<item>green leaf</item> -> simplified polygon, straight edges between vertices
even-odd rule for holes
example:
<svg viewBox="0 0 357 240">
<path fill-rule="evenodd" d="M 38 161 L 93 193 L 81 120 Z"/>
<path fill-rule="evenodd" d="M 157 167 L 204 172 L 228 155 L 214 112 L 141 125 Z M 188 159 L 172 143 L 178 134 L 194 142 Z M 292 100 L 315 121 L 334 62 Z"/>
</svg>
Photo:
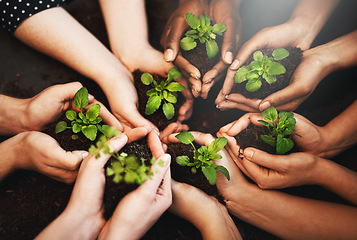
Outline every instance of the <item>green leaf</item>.
<svg viewBox="0 0 357 240">
<path fill-rule="evenodd" d="M 157 95 L 157 93 L 156 89 L 153 88 L 153 89 L 148 90 L 146 94 L 146 95 L 150 97 L 150 96 L 155 95 Z"/>
<path fill-rule="evenodd" d="M 246 78 L 249 80 L 255 79 L 259 79 L 259 75 L 257 71 L 251 71 L 247 73 Z"/>
<path fill-rule="evenodd" d="M 102 125 L 100 129 L 99 129 L 108 139 L 109 137 L 109 139 L 114 137 L 120 133 L 118 129 L 114 126 Z"/>
<path fill-rule="evenodd" d="M 191 29 L 193 30 L 188 30 L 185 34 L 186 36 L 193 37 L 198 34 L 198 31 L 195 29 Z"/>
<path fill-rule="evenodd" d="M 224 148 L 227 143 L 227 139 L 224 137 L 220 137 L 216 139 L 209 145 L 208 149 L 208 153 L 210 154 L 217 153 L 219 151 L 223 148 Z"/>
<path fill-rule="evenodd" d="M 255 61 L 251 62 L 249 66 L 250 68 L 250 69 L 259 71 L 260 70 L 262 69 L 262 62 L 260 61 Z"/>
<path fill-rule="evenodd" d="M 275 75 L 268 75 L 268 76 L 264 78 L 267 82 L 267 83 L 271 84 L 277 81 L 277 79 Z"/>
<path fill-rule="evenodd" d="M 205 16 L 201 15 L 199 18 L 200 24 L 201 29 L 210 25 L 209 23 L 207 26 Z"/>
<path fill-rule="evenodd" d="M 165 102 L 162 107 L 164 115 L 165 115 L 168 120 L 172 119 L 174 115 L 175 112 L 174 107 L 172 103 L 167 103 Z"/>
<path fill-rule="evenodd" d="M 94 125 L 88 125 L 90 126 L 85 126 L 82 128 L 82 132 L 89 140 L 94 141 L 97 135 L 97 127 Z"/>
<path fill-rule="evenodd" d="M 275 49 L 272 53 L 272 57 L 273 55 L 274 60 L 279 61 L 277 60 L 281 60 L 289 56 L 289 52 L 286 49 L 282 48 L 277 48 L 279 49 Z"/>
<path fill-rule="evenodd" d="M 80 119 L 84 121 L 85 120 L 87 120 L 85 116 L 82 112 L 79 112 L 78 115 L 80 118 Z"/>
<path fill-rule="evenodd" d="M 187 166 L 187 165 L 190 161 L 189 157 L 187 156 L 179 156 L 176 158 L 176 162 L 181 166 Z"/>
<path fill-rule="evenodd" d="M 215 168 L 213 166 L 209 166 L 207 167 L 202 167 L 202 171 L 205 176 L 211 185 L 214 185 L 216 182 L 217 178 L 217 174 Z"/>
<path fill-rule="evenodd" d="M 197 45 L 197 44 L 193 38 L 189 37 L 185 37 L 180 40 L 180 46 L 183 50 L 188 51 L 194 49 Z"/>
<path fill-rule="evenodd" d="M 179 78 L 183 75 L 182 74 L 178 69 L 177 67 L 173 67 L 169 69 L 168 73 L 168 77 L 173 79 L 178 78 Z"/>
<path fill-rule="evenodd" d="M 237 70 L 237 71 L 234 76 L 234 81 L 235 83 L 239 83 L 243 82 L 247 80 L 246 76 L 247 74 L 250 70 L 248 66 L 243 66 L 241 67 Z"/>
<path fill-rule="evenodd" d="M 125 176 L 124 174 L 124 179 L 125 183 L 131 184 L 135 183 L 135 181 L 138 177 L 137 173 L 136 173 L 132 171 L 128 171 L 130 172 L 126 172 Z"/>
<path fill-rule="evenodd" d="M 229 171 L 223 166 L 218 165 L 216 168 L 216 169 L 222 173 L 227 179 L 227 180 L 231 180 L 230 179 Z"/>
<path fill-rule="evenodd" d="M 277 154 L 281 154 L 280 155 L 284 154 L 292 149 L 294 145 L 293 141 L 289 138 L 285 138 L 280 135 L 278 135 L 276 147 Z"/>
<path fill-rule="evenodd" d="M 223 23 L 218 23 L 214 25 L 212 29 L 212 32 L 219 35 L 222 35 L 226 30 L 227 29 L 225 24 Z"/>
<path fill-rule="evenodd" d="M 160 107 L 161 103 L 161 98 L 158 96 L 153 96 L 155 95 L 151 96 L 150 97 L 146 105 L 145 113 L 148 115 L 152 114 Z"/>
<path fill-rule="evenodd" d="M 196 29 L 200 26 L 200 22 L 198 18 L 193 14 L 189 12 L 188 11 L 185 15 L 186 20 L 189 25 L 192 29 Z"/>
<path fill-rule="evenodd" d="M 101 108 L 99 104 L 95 104 L 93 105 L 88 109 L 86 113 L 86 117 L 89 121 L 93 121 L 97 119 L 96 118 L 99 116 L 100 110 Z"/>
<path fill-rule="evenodd" d="M 286 68 L 285 70 L 284 66 L 277 62 L 270 62 L 267 66 L 267 71 L 268 75 L 277 75 L 284 74 L 286 72 Z"/>
<path fill-rule="evenodd" d="M 219 50 L 218 46 L 215 40 L 210 40 L 206 41 L 206 47 L 207 55 L 209 59 L 214 58 L 217 54 Z"/>
<path fill-rule="evenodd" d="M 277 119 L 278 117 L 278 113 L 276 109 L 272 106 L 262 112 L 262 115 L 265 120 L 269 122 L 271 122 Z"/>
<path fill-rule="evenodd" d="M 55 133 L 57 134 L 66 130 L 67 128 L 67 123 L 63 121 L 61 121 L 57 123 L 55 129 Z"/>
<path fill-rule="evenodd" d="M 194 138 L 194 136 L 190 133 L 186 131 L 182 132 L 176 135 L 175 137 L 181 142 L 185 144 L 191 144 L 193 142 Z"/>
<path fill-rule="evenodd" d="M 185 90 L 185 87 L 181 84 L 177 82 L 172 82 L 168 84 L 166 88 L 168 90 L 171 92 L 179 92 Z"/>
<path fill-rule="evenodd" d="M 76 112 L 72 110 L 67 110 L 69 111 L 65 111 L 67 112 L 65 113 L 68 120 L 72 121 L 76 119 L 77 115 L 77 113 Z"/>
<path fill-rule="evenodd" d="M 213 159 L 211 160 L 216 159 L 220 159 L 223 157 L 221 155 L 213 153 L 214 154 L 209 154 L 209 159 Z"/>
<path fill-rule="evenodd" d="M 164 96 L 164 99 L 169 102 L 175 104 L 177 102 L 177 98 L 173 93 L 169 92 L 166 94 L 168 96 Z"/>
<path fill-rule="evenodd" d="M 81 130 L 82 129 L 80 125 L 76 123 L 74 125 L 73 123 L 72 130 L 74 133 L 79 133 Z"/>
<path fill-rule="evenodd" d="M 257 121 L 267 127 L 269 127 L 269 123 L 263 120 L 259 120 Z"/>
<path fill-rule="evenodd" d="M 252 79 L 248 81 L 245 87 L 248 92 L 254 92 L 260 89 L 260 88 L 262 84 L 261 80 L 259 79 L 261 78 L 255 78 L 257 79 Z"/>
<path fill-rule="evenodd" d="M 262 140 L 271 146 L 275 147 L 276 145 L 276 140 L 272 137 L 268 135 L 262 135 L 260 136 Z"/>
<path fill-rule="evenodd" d="M 263 60 L 263 56 L 264 56 L 262 52 L 258 50 L 259 51 L 255 51 L 253 54 L 253 57 L 255 61 L 262 61 Z"/>
<path fill-rule="evenodd" d="M 143 73 L 141 76 L 141 80 L 144 85 L 149 85 L 154 81 L 153 76 L 149 73 Z"/>
<path fill-rule="evenodd" d="M 203 24 L 207 27 L 209 27 L 211 25 L 211 21 L 212 19 L 208 16 L 204 16 L 205 24 Z M 203 27 L 202 24 L 201 26 Z"/>
<path fill-rule="evenodd" d="M 83 108 L 87 106 L 88 104 L 88 90 L 84 87 L 83 87 L 77 91 L 74 98 L 74 103 L 75 107 L 79 108 Z"/>
<path fill-rule="evenodd" d="M 287 112 L 283 111 L 279 113 L 279 118 L 281 118 L 285 117 L 286 119 L 293 118 L 294 118 L 294 114 L 291 112 Z"/>
</svg>

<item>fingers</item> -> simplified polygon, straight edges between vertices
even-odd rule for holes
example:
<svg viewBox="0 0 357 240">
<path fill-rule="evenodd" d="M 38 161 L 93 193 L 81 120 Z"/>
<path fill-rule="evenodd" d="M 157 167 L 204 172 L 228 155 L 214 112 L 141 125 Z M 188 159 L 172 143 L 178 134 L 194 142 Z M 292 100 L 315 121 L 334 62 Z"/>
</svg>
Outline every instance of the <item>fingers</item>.
<svg viewBox="0 0 357 240">
<path fill-rule="evenodd" d="M 234 19 L 230 18 L 229 19 L 225 21 L 226 25 L 228 26 L 226 31 L 224 34 L 222 46 L 222 60 L 223 60 L 225 64 L 231 64 L 233 60 L 233 50 L 235 49 L 237 41 L 238 40 L 239 42 L 239 36 L 237 40 L 237 37 L 236 30 Z"/>
<path fill-rule="evenodd" d="M 199 144 L 202 145 L 204 145 L 208 147 L 215 139 L 211 134 L 198 132 L 196 131 L 192 131 L 190 132 L 194 137 L 194 141 Z"/>
<path fill-rule="evenodd" d="M 216 83 L 222 78 L 225 72 L 226 67 L 227 68 L 226 64 L 222 61 L 219 61 L 216 65 L 203 76 L 202 83 L 203 81 L 201 92 L 201 97 L 205 99 L 206 99 L 210 90 L 214 85 Z"/>
<path fill-rule="evenodd" d="M 192 97 L 190 98 L 186 98 L 186 100 L 182 106 L 180 107 L 179 112 L 178 121 L 181 122 L 189 119 L 191 116 L 193 112 L 193 105 L 194 101 Z"/>
<path fill-rule="evenodd" d="M 76 93 L 79 89 L 83 87 L 81 83 L 79 82 L 70 82 L 72 83 L 62 84 L 56 85 L 49 88 L 50 91 L 54 94 L 58 96 L 60 101 L 64 102 L 73 100 Z"/>
<path fill-rule="evenodd" d="M 128 138 L 128 142 L 132 142 L 142 138 L 146 136 L 147 134 L 153 130 L 151 126 L 147 125 L 147 126 L 138 127 L 136 128 L 130 129 L 124 132 L 127 136 Z"/>
<path fill-rule="evenodd" d="M 169 135 L 173 134 L 174 133 L 178 133 L 183 131 L 187 131 L 189 129 L 187 125 L 176 122 L 170 124 L 161 132 L 160 137 L 161 141 L 165 143 L 168 143 L 168 139 Z"/>
<path fill-rule="evenodd" d="M 227 125 L 223 127 L 218 131 L 221 133 L 225 133 L 230 136 L 235 136 L 241 132 L 243 130 L 247 128 L 251 121 L 250 122 L 250 118 L 253 113 L 248 113 L 244 115 L 236 121 Z"/>
<path fill-rule="evenodd" d="M 174 61 L 179 51 L 179 43 L 182 35 L 187 27 L 186 19 L 182 18 L 174 18 L 176 19 L 171 22 L 170 23 L 170 29 L 168 29 L 168 35 L 167 33 L 164 49 L 165 47 L 164 55 L 165 61 L 170 62 Z"/>
<path fill-rule="evenodd" d="M 230 93 L 233 87 L 234 83 L 233 79 L 236 71 L 234 71 L 230 69 L 228 69 L 224 83 L 222 89 L 218 95 L 215 101 L 216 104 L 218 104 L 223 101 L 226 100 L 226 95 Z"/>
<path fill-rule="evenodd" d="M 286 156 L 275 155 L 269 154 L 265 152 L 258 149 L 252 148 L 246 148 L 243 153 L 245 158 L 245 159 L 249 160 L 249 161 L 261 166 L 278 171 L 284 171 L 284 170 L 289 162 L 286 158 Z"/>
<path fill-rule="evenodd" d="M 238 109 L 249 112 L 256 112 L 258 111 L 258 107 L 261 101 L 262 100 L 256 99 L 251 99 L 247 98 L 240 94 L 229 94 L 231 95 L 226 95 L 225 98 L 227 100 L 222 101 L 216 105 L 217 108 L 223 111 L 229 109 Z"/>
<path fill-rule="evenodd" d="M 128 137 L 124 134 L 118 135 L 120 136 L 115 137 L 108 141 L 108 145 L 110 150 L 110 152 L 116 152 L 120 150 L 128 141 Z M 111 155 L 103 153 L 103 151 L 101 151 L 100 156 L 97 160 L 94 156 L 91 156 L 90 159 L 92 159 L 98 164 L 100 168 L 104 168 L 105 165 Z"/>
<path fill-rule="evenodd" d="M 192 92 L 193 96 L 198 97 L 201 91 L 202 85 L 200 78 L 201 78 L 201 75 L 198 69 L 190 63 L 180 55 L 178 55 L 175 61 L 175 65 L 180 69 L 181 69 L 186 78 L 190 85 Z"/>
<path fill-rule="evenodd" d="M 163 150 L 162 142 L 161 142 L 159 137 L 155 131 L 151 131 L 148 135 L 148 145 L 151 151 L 153 157 L 157 159 L 158 158 L 165 153 L 164 148 Z"/>
<path fill-rule="evenodd" d="M 141 187 L 145 189 L 150 195 L 155 195 L 157 192 L 159 187 L 164 189 L 165 190 L 169 190 L 171 187 L 171 183 L 170 179 L 171 179 L 169 168 L 171 161 L 171 156 L 168 154 L 164 154 L 158 158 L 152 167 L 151 170 L 153 172 L 153 176 L 145 181 L 142 185 Z M 160 186 L 162 182 L 163 186 Z M 163 161 L 163 166 L 162 164 Z"/>
</svg>

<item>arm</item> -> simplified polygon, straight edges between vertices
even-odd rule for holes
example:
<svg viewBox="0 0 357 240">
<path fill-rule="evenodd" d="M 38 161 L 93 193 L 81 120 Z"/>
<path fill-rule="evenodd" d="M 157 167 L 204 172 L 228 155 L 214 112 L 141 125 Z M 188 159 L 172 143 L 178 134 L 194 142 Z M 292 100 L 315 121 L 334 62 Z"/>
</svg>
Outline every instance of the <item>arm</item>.
<svg viewBox="0 0 357 240">
<path fill-rule="evenodd" d="M 218 176 L 217 183 L 217 187 L 226 200 L 227 207 L 229 211 L 244 221 L 263 229 L 283 239 L 334 239 L 339 238 L 348 239 L 352 239 L 356 238 L 357 234 L 354 227 L 357 221 L 357 207 L 333 203 L 308 199 L 295 196 L 272 190 L 263 190 L 254 184 L 249 183 L 239 170 L 241 161 L 236 157 L 239 150 L 239 145 L 230 144 L 224 152 L 222 165 L 226 167 L 230 173 L 231 178 L 228 182 L 223 176 Z M 353 188 L 350 181 L 346 187 Z"/>
<path fill-rule="evenodd" d="M 14 34 L 17 38 L 35 49 L 48 55 L 62 62 L 87 77 L 96 81 L 103 90 L 108 99 L 109 103 L 114 114 L 120 121 L 128 126 L 134 126 L 153 125 L 140 115 L 136 107 L 137 101 L 137 94 L 133 82 L 132 75 L 114 55 L 97 39 L 62 8 L 58 7 L 40 12 L 25 20 L 17 29 Z"/>
</svg>

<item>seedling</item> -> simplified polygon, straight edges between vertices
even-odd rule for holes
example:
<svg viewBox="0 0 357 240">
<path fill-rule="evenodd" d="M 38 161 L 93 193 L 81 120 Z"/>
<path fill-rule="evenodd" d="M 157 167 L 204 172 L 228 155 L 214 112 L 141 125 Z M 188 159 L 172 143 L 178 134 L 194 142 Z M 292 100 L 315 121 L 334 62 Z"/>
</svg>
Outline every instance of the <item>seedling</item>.
<svg viewBox="0 0 357 240">
<path fill-rule="evenodd" d="M 279 115 L 277 111 L 274 107 L 270 107 L 262 112 L 262 117 L 263 115 L 264 120 L 260 120 L 258 121 L 267 127 L 269 131 L 269 135 L 261 135 L 261 138 L 263 141 L 276 148 L 276 154 L 284 154 L 292 149 L 294 145 L 294 143 L 291 138 L 291 135 L 294 134 L 301 137 L 300 135 L 296 134 L 293 130 L 295 126 L 296 122 L 293 112 L 280 112 Z"/>
<path fill-rule="evenodd" d="M 178 78 L 182 75 L 180 71 L 175 67 L 168 70 L 168 77 L 165 81 L 161 81 L 160 84 L 156 82 L 151 74 L 147 73 L 142 73 L 141 80 L 143 84 L 152 86 L 152 89 L 148 90 L 146 95 L 150 96 L 146 105 L 145 114 L 149 115 L 153 114 L 162 104 L 162 109 L 164 114 L 168 120 L 172 119 L 175 113 L 174 105 L 177 101 L 177 92 L 185 90 L 184 86 L 177 82 L 172 82 L 174 78 Z"/>
<path fill-rule="evenodd" d="M 218 23 L 211 26 L 211 22 L 212 20 L 209 16 L 205 16 L 201 15 L 199 19 L 193 14 L 188 11 L 185 16 L 187 22 L 192 29 L 187 31 L 184 38 L 182 38 L 180 42 L 180 46 L 183 50 L 188 51 L 194 49 L 197 45 L 196 39 L 202 44 L 206 44 L 206 49 L 208 58 L 214 58 L 217 54 L 219 50 L 218 46 L 215 40 L 217 35 L 222 35 L 226 30 L 226 25 L 223 23 Z"/>
<path fill-rule="evenodd" d="M 151 166 L 155 163 L 156 160 L 153 156 L 150 162 L 150 166 L 145 166 L 145 159 L 141 158 L 140 162 L 134 155 L 128 155 L 127 153 L 111 152 L 108 143 L 107 139 L 104 135 L 99 138 L 99 140 L 96 144 L 96 146 L 92 145 L 89 150 L 89 154 L 94 154 L 97 159 L 100 157 L 100 153 L 109 154 L 114 158 L 111 163 L 109 167 L 106 168 L 106 176 L 113 176 L 113 182 L 117 183 L 124 182 L 128 184 L 136 184 L 141 185 L 144 181 L 152 176 L 158 170 L 154 167 L 152 172 L 150 170 Z M 160 167 L 164 167 L 164 160 L 159 160 L 158 164 Z"/>
<path fill-rule="evenodd" d="M 56 135 L 57 134 L 64 131 L 71 128 L 74 134 L 81 132 L 90 140 L 93 141 L 96 139 L 98 130 L 106 136 L 110 138 L 117 134 L 118 130 L 112 128 L 105 124 L 100 125 L 103 119 L 99 117 L 101 107 L 98 103 L 93 105 L 84 113 L 83 109 L 88 106 L 88 91 L 84 86 L 75 94 L 74 101 L 74 106 L 80 109 L 80 111 L 77 115 L 77 112 L 73 110 L 69 110 L 65 113 L 67 120 L 71 121 L 71 125 L 67 127 L 67 122 L 63 121 L 58 122 L 55 128 Z M 79 137 L 76 135 L 72 135 L 73 140 L 74 139 Z"/>
<path fill-rule="evenodd" d="M 247 81 L 245 87 L 248 92 L 254 92 L 260 89 L 262 84 L 262 79 L 265 79 L 267 83 L 271 84 L 277 81 L 277 75 L 285 74 L 286 70 L 285 67 L 276 61 L 281 60 L 289 56 L 289 52 L 283 48 L 277 48 L 272 53 L 272 58 L 265 55 L 259 50 L 253 53 L 254 60 L 247 66 L 243 66 L 239 68 L 235 74 L 234 79 L 234 83 L 241 83 Z"/>
<path fill-rule="evenodd" d="M 220 171 L 229 181 L 230 178 L 228 170 L 224 167 L 216 164 L 211 160 L 216 159 L 220 159 L 223 157 L 216 153 L 221 150 L 227 144 L 227 139 L 223 137 L 219 137 L 212 142 L 208 148 L 206 146 L 202 146 L 197 150 L 193 143 L 194 137 L 191 133 L 187 132 L 182 132 L 175 136 L 180 141 L 185 144 L 190 144 L 193 148 L 194 155 L 192 163 L 188 156 L 178 156 L 175 161 L 181 166 L 186 166 L 191 167 L 192 173 L 196 173 L 200 167 L 203 173 L 211 185 L 215 184 L 217 179 L 217 175 L 216 170 Z"/>
</svg>

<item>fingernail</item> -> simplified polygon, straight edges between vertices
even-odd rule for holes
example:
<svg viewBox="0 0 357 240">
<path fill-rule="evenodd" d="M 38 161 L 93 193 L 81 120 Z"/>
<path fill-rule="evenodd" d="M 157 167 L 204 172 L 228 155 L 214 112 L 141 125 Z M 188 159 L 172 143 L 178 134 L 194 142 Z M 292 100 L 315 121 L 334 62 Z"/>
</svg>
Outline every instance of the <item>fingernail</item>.
<svg viewBox="0 0 357 240">
<path fill-rule="evenodd" d="M 224 57 L 225 61 L 227 64 L 231 64 L 233 60 L 233 56 L 232 52 L 226 52 Z"/>
<path fill-rule="evenodd" d="M 88 100 L 90 101 L 94 99 L 94 96 L 90 94 L 88 94 Z"/>
<path fill-rule="evenodd" d="M 199 80 L 199 77 L 194 73 L 190 73 L 190 76 L 198 80 Z"/>
<path fill-rule="evenodd" d="M 160 136 L 160 132 L 156 129 L 154 127 L 153 131 L 158 135 L 156 136 Z"/>
<path fill-rule="evenodd" d="M 113 138 L 111 139 L 115 141 L 120 141 L 127 140 L 127 136 L 124 132 L 123 134 L 120 134 Z"/>
<path fill-rule="evenodd" d="M 220 109 L 220 107 L 217 103 L 216 108 L 219 109 Z"/>
<path fill-rule="evenodd" d="M 229 94 L 225 95 L 225 99 L 228 100 L 229 99 L 229 95 L 227 95 Z"/>
<path fill-rule="evenodd" d="M 235 59 L 237 60 L 233 60 L 235 61 L 231 64 L 230 69 L 233 70 L 237 70 L 239 65 L 239 60 Z"/>
<path fill-rule="evenodd" d="M 84 159 L 90 154 L 88 152 L 84 152 L 82 155 L 82 159 Z"/>
<path fill-rule="evenodd" d="M 167 49 L 165 52 L 164 56 L 165 60 L 165 61 L 170 62 L 172 62 L 174 59 L 174 53 L 172 49 Z"/>
<path fill-rule="evenodd" d="M 249 149 L 245 149 L 244 151 L 244 155 L 248 160 L 252 159 L 254 152 L 254 151 Z"/>
<path fill-rule="evenodd" d="M 259 110 L 262 111 L 263 111 L 270 107 L 271 105 L 269 101 L 267 101 L 259 105 Z"/>
</svg>

